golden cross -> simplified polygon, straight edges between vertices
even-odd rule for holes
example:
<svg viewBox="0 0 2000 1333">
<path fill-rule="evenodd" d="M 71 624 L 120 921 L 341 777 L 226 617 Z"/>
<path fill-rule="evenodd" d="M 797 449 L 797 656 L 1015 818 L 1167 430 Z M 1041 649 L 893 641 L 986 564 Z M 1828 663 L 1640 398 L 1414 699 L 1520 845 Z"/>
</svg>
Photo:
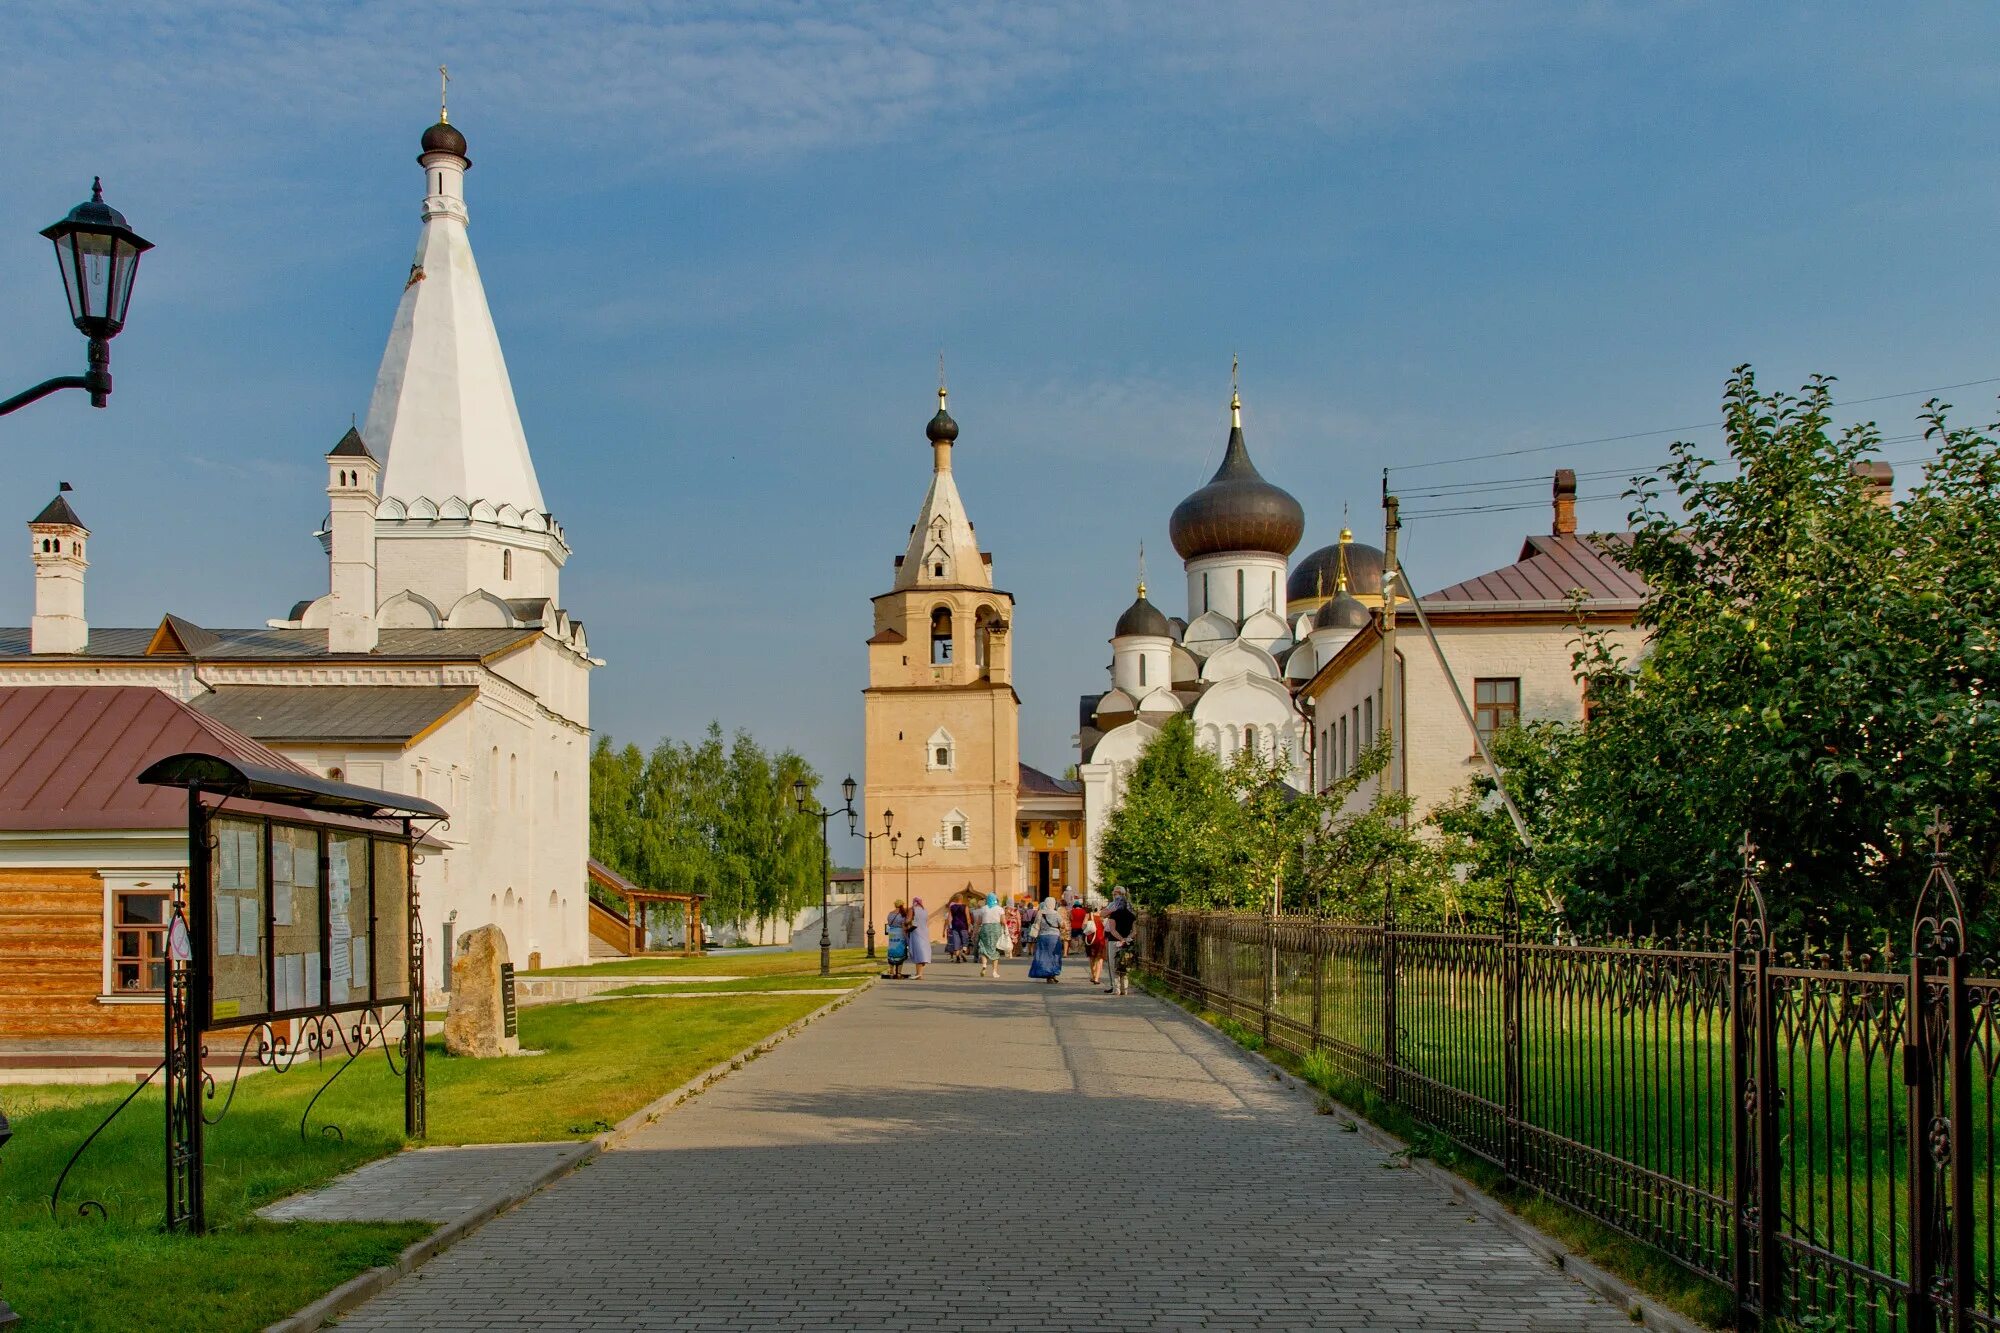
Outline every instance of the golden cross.
<svg viewBox="0 0 2000 1333">
<path fill-rule="evenodd" d="M 438 68 L 440 75 L 440 123 L 448 123 L 447 97 L 449 77 L 447 68 L 443 63 Z"/>
</svg>

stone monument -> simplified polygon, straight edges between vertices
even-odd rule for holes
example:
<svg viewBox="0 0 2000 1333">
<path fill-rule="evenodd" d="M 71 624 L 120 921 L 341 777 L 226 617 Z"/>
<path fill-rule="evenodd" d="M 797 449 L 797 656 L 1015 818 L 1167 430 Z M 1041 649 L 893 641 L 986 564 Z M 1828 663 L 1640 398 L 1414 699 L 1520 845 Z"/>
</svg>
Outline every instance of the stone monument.
<svg viewBox="0 0 2000 1333">
<path fill-rule="evenodd" d="M 510 957 L 505 935 L 497 925 L 487 924 L 462 934 L 457 941 L 457 955 L 453 962 L 453 990 L 444 1029 L 445 1047 L 451 1055 L 484 1058 L 519 1054 L 519 1037 L 508 1032 L 505 986 L 511 981 Z"/>
</svg>

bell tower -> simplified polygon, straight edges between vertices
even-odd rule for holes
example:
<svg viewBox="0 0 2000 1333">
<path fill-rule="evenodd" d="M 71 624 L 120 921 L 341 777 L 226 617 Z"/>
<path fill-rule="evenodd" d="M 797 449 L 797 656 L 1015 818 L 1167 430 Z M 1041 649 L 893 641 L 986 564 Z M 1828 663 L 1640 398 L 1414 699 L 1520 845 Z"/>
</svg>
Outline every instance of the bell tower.
<svg viewBox="0 0 2000 1333">
<path fill-rule="evenodd" d="M 919 835 L 925 840 L 921 856 L 908 863 L 908 893 L 925 900 L 935 934 L 942 934 L 944 903 L 967 886 L 1007 897 L 1021 888 L 1015 815 L 1019 780 L 1018 699 L 1011 682 L 1012 596 L 992 585 L 991 555 L 980 551 L 953 477 L 952 453 L 960 429 L 946 408 L 947 391 L 940 387 L 938 411 L 925 428 L 934 459 L 930 485 L 904 553 L 896 559 L 891 589 L 873 598 L 873 636 L 868 640 L 869 684 L 864 693 L 865 751 L 864 826 L 880 829 L 888 816 L 902 853 L 913 852 Z M 879 930 L 893 902 L 906 896 L 903 866 L 883 855 L 875 864 L 874 923 Z"/>
</svg>

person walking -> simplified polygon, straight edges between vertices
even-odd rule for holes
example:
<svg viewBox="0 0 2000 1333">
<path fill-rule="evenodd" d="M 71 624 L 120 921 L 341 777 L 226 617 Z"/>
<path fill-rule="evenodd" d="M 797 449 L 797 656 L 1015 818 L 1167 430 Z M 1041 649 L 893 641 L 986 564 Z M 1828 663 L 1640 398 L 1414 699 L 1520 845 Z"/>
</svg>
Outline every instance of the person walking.
<svg viewBox="0 0 2000 1333">
<path fill-rule="evenodd" d="M 1059 981 L 1063 963 L 1067 922 L 1066 915 L 1052 894 L 1043 899 L 1036 913 L 1034 925 L 1035 937 L 1035 950 L 1029 973 L 1030 979 L 1042 979 L 1053 985 Z"/>
<path fill-rule="evenodd" d="M 909 910 L 909 957 L 914 969 L 914 979 L 923 979 L 925 967 L 932 961 L 932 944 L 927 911 L 921 898 L 912 898 Z"/>
<path fill-rule="evenodd" d="M 1000 961 L 1009 948 L 1007 929 L 1003 919 L 1006 913 L 999 904 L 997 894 L 989 893 L 984 905 L 975 910 L 974 917 L 976 928 L 976 949 L 981 975 L 997 979 L 1000 974 Z"/>
<path fill-rule="evenodd" d="M 1094 986 L 1101 983 L 1107 955 L 1104 922 L 1100 911 L 1092 911 L 1085 920 L 1084 933 L 1085 954 L 1089 962 L 1090 983 Z"/>
<path fill-rule="evenodd" d="M 1088 914 L 1082 899 L 1073 897 L 1069 901 L 1068 913 L 1069 935 L 1069 948 L 1071 952 L 1082 953 L 1086 951 L 1085 924 Z"/>
<path fill-rule="evenodd" d="M 886 976 L 890 979 L 903 979 L 903 970 L 907 957 L 907 929 L 908 921 L 906 905 L 902 900 L 896 900 L 885 922 L 885 932 L 887 944 L 887 959 L 890 969 Z"/>
<path fill-rule="evenodd" d="M 972 945 L 971 928 L 971 915 L 964 897 L 954 897 L 947 907 L 947 951 L 953 962 L 964 962 L 971 954 Z"/>
<path fill-rule="evenodd" d="M 1016 922 L 1016 943 L 1017 951 L 1032 951 L 1034 939 L 1034 907 L 1029 900 L 1023 898 L 1016 901 L 1014 914 Z"/>
<path fill-rule="evenodd" d="M 1106 955 L 1105 962 L 1109 981 L 1105 993 L 1129 994 L 1129 956 L 1123 956 L 1133 941 L 1136 930 L 1136 914 L 1123 887 L 1115 887 L 1112 892 L 1112 901 L 1103 916 Z"/>
</svg>

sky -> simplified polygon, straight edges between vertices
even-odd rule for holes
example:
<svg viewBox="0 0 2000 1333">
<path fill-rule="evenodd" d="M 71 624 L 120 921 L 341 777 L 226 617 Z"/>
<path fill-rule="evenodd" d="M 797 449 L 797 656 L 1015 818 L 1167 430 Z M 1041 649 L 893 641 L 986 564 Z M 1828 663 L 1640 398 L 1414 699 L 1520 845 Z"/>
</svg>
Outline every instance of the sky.
<svg viewBox="0 0 2000 1333">
<path fill-rule="evenodd" d="M 417 138 L 436 117 L 437 64 L 451 66 L 451 119 L 469 138 L 471 233 L 547 501 L 574 546 L 562 598 L 607 664 L 592 677 L 592 723 L 621 742 L 692 736 L 713 719 L 858 778 L 869 596 L 886 590 L 926 487 L 939 353 L 962 430 L 953 466 L 999 585 L 1013 593 L 1023 760 L 1058 773 L 1073 760 L 1077 695 L 1104 688 L 1110 627 L 1131 598 L 1143 541 L 1156 603 L 1185 610 L 1166 518 L 1221 460 L 1232 357 L 1240 357 L 1246 433 L 1259 468 L 1306 507 L 1305 553 L 1351 526 L 1379 544 L 1382 468 L 1403 500 L 1405 567 L 1429 588 L 1511 562 L 1525 533 L 1546 531 L 1549 471 L 1578 468 L 1586 526 L 1619 527 L 1624 476 L 1656 464 L 1676 437 L 1711 445 L 1725 375 L 1748 361 L 1768 388 L 1827 372 L 1884 427 L 1890 459 L 1921 458 L 1915 391 L 1947 385 L 1966 420 L 1991 420 L 2000 367 L 1993 221 L 2000 210 L 2000 13 L 1984 6 L 1471 3 L 821 3 L 161 0 L 85 25 L 67 0 L 14 0 L 0 9 L 0 393 L 84 367 L 41 229 L 86 195 L 92 175 L 149 240 L 104 412 L 70 392 L 0 421 L 0 497 L 24 523 L 66 479 L 93 535 L 87 611 L 95 625 L 257 624 L 325 591 L 323 455 L 366 404 L 418 231 Z M 25 624 L 33 588 L 27 559 L 0 571 L 0 623 Z"/>
</svg>

